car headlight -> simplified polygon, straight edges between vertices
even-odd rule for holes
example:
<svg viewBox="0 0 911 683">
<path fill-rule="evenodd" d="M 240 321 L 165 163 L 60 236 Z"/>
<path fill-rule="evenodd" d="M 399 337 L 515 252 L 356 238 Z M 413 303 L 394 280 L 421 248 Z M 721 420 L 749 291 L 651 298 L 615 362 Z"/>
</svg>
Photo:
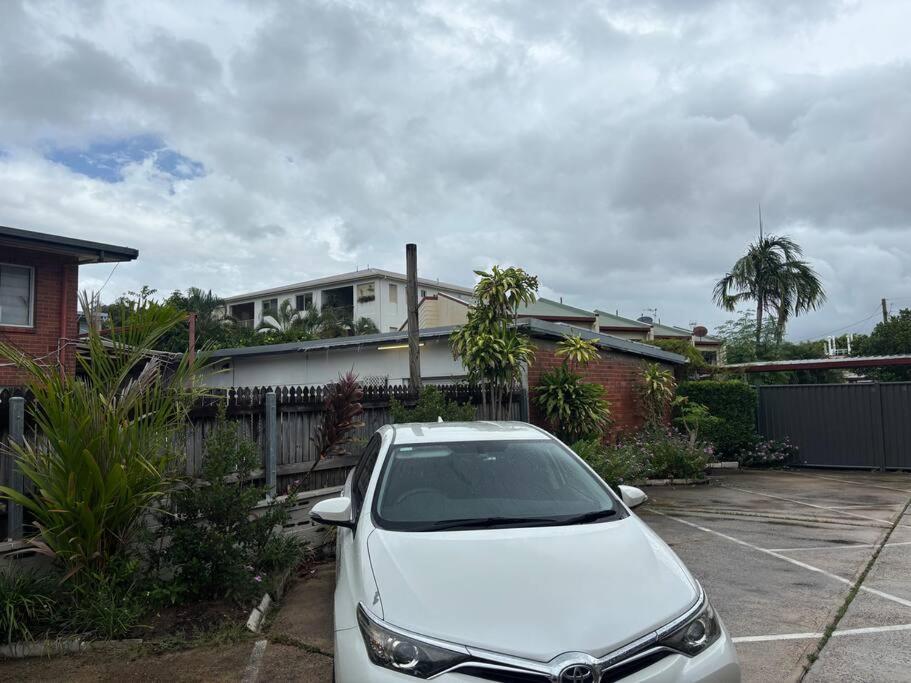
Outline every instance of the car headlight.
<svg viewBox="0 0 911 683">
<path fill-rule="evenodd" d="M 380 624 L 362 605 L 358 605 L 357 613 L 358 623 L 371 661 L 377 665 L 418 678 L 425 679 L 435 675 L 469 659 L 468 653 L 445 648 L 418 638 L 395 631 Z"/>
<path fill-rule="evenodd" d="M 660 644 L 689 656 L 693 656 L 700 653 L 717 640 L 721 632 L 720 625 L 716 615 L 708 600 L 705 600 L 702 608 L 695 616 L 666 636 L 660 639 Z"/>
</svg>

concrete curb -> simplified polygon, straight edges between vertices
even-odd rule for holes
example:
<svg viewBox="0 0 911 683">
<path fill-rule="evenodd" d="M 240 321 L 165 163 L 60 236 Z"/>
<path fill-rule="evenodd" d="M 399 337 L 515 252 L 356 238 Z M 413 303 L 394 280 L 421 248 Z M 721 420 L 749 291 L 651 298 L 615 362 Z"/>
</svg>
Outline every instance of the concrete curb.
<svg viewBox="0 0 911 683">
<path fill-rule="evenodd" d="M 259 633 L 266 616 L 272 608 L 275 601 L 281 600 L 291 573 L 290 568 L 277 578 L 273 587 L 273 591 L 276 597 L 274 602 L 269 592 L 264 594 L 259 604 L 251 610 L 251 612 L 246 623 L 246 628 L 253 633 Z"/>
<path fill-rule="evenodd" d="M 644 485 L 649 486 L 660 486 L 683 485 L 704 485 L 709 483 L 710 479 L 706 477 L 702 479 L 691 479 L 687 478 L 679 479 L 649 479 L 645 480 Z"/>
</svg>

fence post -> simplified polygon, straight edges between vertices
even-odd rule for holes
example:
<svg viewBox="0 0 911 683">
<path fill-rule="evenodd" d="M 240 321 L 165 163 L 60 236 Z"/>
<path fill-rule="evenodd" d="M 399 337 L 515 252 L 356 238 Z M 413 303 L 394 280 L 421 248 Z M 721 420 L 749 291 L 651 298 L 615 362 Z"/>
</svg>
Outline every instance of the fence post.
<svg viewBox="0 0 911 683">
<path fill-rule="evenodd" d="M 9 442 L 20 444 L 24 442 L 24 417 L 25 399 L 21 397 L 11 397 L 9 405 Z M 23 536 L 23 510 L 21 505 L 7 499 L 7 536 L 13 540 L 20 540 Z M 23 475 L 17 464 L 15 456 L 10 451 L 8 468 L 10 487 L 15 491 L 22 493 L 24 489 Z"/>
<path fill-rule="evenodd" d="M 879 444 L 880 450 L 879 471 L 886 472 L 886 462 L 887 458 L 886 445 L 885 411 L 883 404 L 883 395 L 881 383 L 878 381 L 874 383 L 874 388 L 877 395 L 877 399 L 875 409 L 878 410 L 879 428 Z"/>
<path fill-rule="evenodd" d="M 270 496 L 275 496 L 277 489 L 277 422 L 276 395 L 274 391 L 270 391 L 265 394 L 264 409 L 264 459 L 265 481 Z"/>
</svg>

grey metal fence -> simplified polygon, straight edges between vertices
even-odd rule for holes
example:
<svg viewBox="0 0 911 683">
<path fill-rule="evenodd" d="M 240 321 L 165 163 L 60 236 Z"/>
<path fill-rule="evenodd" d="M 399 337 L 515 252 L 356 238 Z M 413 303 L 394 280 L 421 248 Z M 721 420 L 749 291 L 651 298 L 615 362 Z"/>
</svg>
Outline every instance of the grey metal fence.
<svg viewBox="0 0 911 683">
<path fill-rule="evenodd" d="M 798 447 L 800 464 L 809 466 L 890 469 L 911 469 L 911 382 L 885 383 L 760 386 L 757 421 L 760 434 L 769 439 L 788 439 Z"/>
</svg>

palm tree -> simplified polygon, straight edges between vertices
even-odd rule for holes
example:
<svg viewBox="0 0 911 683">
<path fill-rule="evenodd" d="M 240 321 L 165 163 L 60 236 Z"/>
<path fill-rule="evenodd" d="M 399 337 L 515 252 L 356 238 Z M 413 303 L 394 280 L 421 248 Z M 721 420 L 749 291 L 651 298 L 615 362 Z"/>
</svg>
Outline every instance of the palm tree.
<svg viewBox="0 0 911 683">
<path fill-rule="evenodd" d="M 808 263 L 800 259 L 802 252 L 801 247 L 787 236 L 765 236 L 760 235 L 759 241 L 749 245 L 747 253 L 738 260 L 730 271 L 716 283 L 712 300 L 727 311 L 734 311 L 738 305 L 746 301 L 754 301 L 756 306 L 756 321 L 755 344 L 758 353 L 761 342 L 763 316 L 767 313 L 776 318 L 776 341 L 780 341 L 789 317 L 815 309 L 825 301 L 825 293 L 818 276 Z"/>
<path fill-rule="evenodd" d="M 283 334 L 288 332 L 299 325 L 302 321 L 301 312 L 294 308 L 289 299 L 284 299 L 276 311 L 264 314 L 260 323 L 257 327 L 257 331 L 263 333 L 274 333 Z"/>
<path fill-rule="evenodd" d="M 352 329 L 352 334 L 356 336 L 370 334 L 375 334 L 379 332 L 379 330 L 374 322 L 370 319 L 366 317 L 361 317 L 352 323 L 351 331 Z"/>
</svg>

